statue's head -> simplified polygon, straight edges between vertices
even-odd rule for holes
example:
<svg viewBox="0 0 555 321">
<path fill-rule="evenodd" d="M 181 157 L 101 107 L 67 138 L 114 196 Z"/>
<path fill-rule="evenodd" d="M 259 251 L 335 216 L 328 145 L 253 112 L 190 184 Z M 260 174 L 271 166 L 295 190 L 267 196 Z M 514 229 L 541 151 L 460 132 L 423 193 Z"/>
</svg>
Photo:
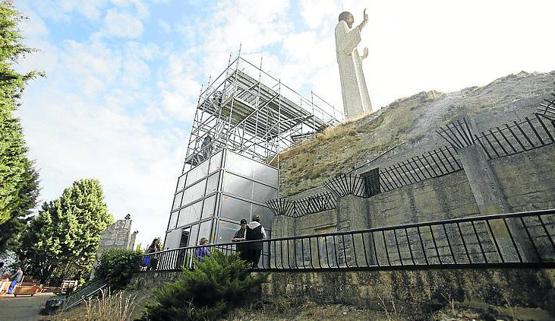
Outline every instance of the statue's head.
<svg viewBox="0 0 555 321">
<path fill-rule="evenodd" d="M 338 20 L 341 21 L 345 21 L 350 29 L 352 26 L 354 22 L 354 17 L 351 12 L 345 11 L 339 14 Z"/>
</svg>

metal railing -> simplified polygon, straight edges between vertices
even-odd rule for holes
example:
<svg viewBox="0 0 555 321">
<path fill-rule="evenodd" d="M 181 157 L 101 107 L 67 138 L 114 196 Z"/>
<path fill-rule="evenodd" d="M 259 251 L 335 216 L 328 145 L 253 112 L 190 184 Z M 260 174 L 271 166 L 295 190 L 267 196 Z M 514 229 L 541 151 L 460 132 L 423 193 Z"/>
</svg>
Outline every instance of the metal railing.
<svg viewBox="0 0 555 321">
<path fill-rule="evenodd" d="M 237 244 L 241 245 L 240 251 L 247 251 L 262 242 L 261 258 L 257 265 L 257 269 L 263 271 L 313 271 L 336 270 L 386 270 L 397 269 L 515 267 L 555 267 L 555 209 L 454 219 L 400 225 L 345 232 L 279 238 L 257 241 L 211 245 L 205 246 L 211 251 L 218 250 L 228 254 L 238 252 Z M 200 246 L 194 246 L 148 254 L 155 263 L 148 269 L 158 271 L 167 271 L 193 267 L 195 263 L 195 253 Z"/>
<path fill-rule="evenodd" d="M 78 305 L 96 295 L 104 289 L 108 287 L 106 282 L 98 280 L 90 283 L 84 287 L 70 294 L 66 299 L 63 304 L 62 309 L 67 310 L 72 308 Z"/>
</svg>

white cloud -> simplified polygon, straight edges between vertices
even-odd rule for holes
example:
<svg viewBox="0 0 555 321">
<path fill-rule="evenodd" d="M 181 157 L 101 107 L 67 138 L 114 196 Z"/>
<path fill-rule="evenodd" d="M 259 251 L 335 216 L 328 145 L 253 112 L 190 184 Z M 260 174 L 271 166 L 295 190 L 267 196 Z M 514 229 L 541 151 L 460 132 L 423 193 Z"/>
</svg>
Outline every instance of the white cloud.
<svg viewBox="0 0 555 321">
<path fill-rule="evenodd" d="M 117 218 L 121 218 L 128 212 L 132 213 L 134 221 L 134 228 L 140 230 L 141 239 L 151 239 L 155 236 L 161 236 L 169 210 L 169 196 L 173 191 L 174 181 L 179 169 L 177 165 L 183 160 L 185 150 L 179 149 L 181 137 L 172 130 L 163 130 L 155 135 L 149 131 L 139 117 L 131 117 L 126 113 L 121 113 L 110 108 L 100 107 L 94 102 L 80 96 L 62 92 L 52 91 L 48 93 L 42 92 L 40 97 L 35 95 L 26 99 L 26 106 L 40 106 L 40 114 L 30 108 L 23 108 L 22 114 L 32 157 L 36 158 L 41 171 L 41 180 L 49 184 L 42 194 L 42 198 L 48 200 L 59 196 L 63 188 L 68 186 L 75 180 L 86 177 L 98 178 L 103 185 L 107 202 L 111 211 Z"/>
<path fill-rule="evenodd" d="M 102 34 L 106 36 L 112 36 L 124 38 L 137 38 L 141 36 L 143 32 L 143 25 L 140 19 L 128 13 L 122 12 L 114 9 L 110 9 L 107 13 L 104 20 L 105 25 Z"/>
<path fill-rule="evenodd" d="M 41 16 L 50 18 L 59 21 L 69 21 L 71 13 L 76 12 L 85 17 L 92 20 L 96 20 L 101 17 L 103 8 L 108 2 L 108 0 L 89 0 L 85 1 L 63 0 L 37 1 L 29 0 L 18 1 L 17 5 L 22 7 L 25 11 L 32 8 L 41 14 Z"/>
<path fill-rule="evenodd" d="M 120 53 L 116 52 L 105 44 L 97 40 L 93 40 L 92 42 L 82 43 L 74 41 L 67 41 L 63 52 L 61 55 L 61 59 L 64 63 L 67 69 L 68 76 L 74 74 L 78 77 L 67 79 L 72 82 L 77 81 L 84 85 L 83 89 L 86 94 L 93 95 L 104 89 L 116 80 L 121 71 L 122 65 L 122 58 Z"/>
<path fill-rule="evenodd" d="M 148 6 L 147 6 L 145 1 L 141 0 L 111 0 L 111 2 L 115 5 L 119 7 L 127 8 L 130 7 L 134 8 L 135 11 L 138 16 L 143 19 L 149 16 L 149 11 Z"/>
</svg>

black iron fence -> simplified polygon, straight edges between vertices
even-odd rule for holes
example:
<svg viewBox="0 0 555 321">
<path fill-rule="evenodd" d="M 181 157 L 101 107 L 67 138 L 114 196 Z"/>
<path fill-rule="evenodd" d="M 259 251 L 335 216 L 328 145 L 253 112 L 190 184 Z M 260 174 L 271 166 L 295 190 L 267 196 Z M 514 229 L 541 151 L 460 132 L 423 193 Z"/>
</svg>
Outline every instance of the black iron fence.
<svg viewBox="0 0 555 321">
<path fill-rule="evenodd" d="M 218 250 L 228 254 L 244 251 L 257 251 L 251 249 L 262 247 L 261 256 L 256 268 L 263 271 L 336 270 L 389 270 L 394 269 L 486 267 L 555 267 L 555 209 L 547 210 L 462 218 L 368 229 L 364 230 L 279 238 L 257 241 L 211 245 L 206 246 L 210 252 Z M 166 271 L 193 268 L 197 257 L 204 251 L 195 246 L 149 254 L 151 265 L 148 270 Z"/>
<path fill-rule="evenodd" d="M 267 202 L 268 206 L 274 211 L 275 215 L 283 215 L 291 217 L 299 217 L 310 214 L 321 212 L 326 210 L 335 209 L 337 205 L 337 196 L 328 191 L 295 200 L 291 200 L 286 198 L 274 199 Z"/>
<path fill-rule="evenodd" d="M 555 121 L 544 115 L 536 113 L 533 118 L 526 117 L 522 120 L 509 123 L 488 130 L 483 132 L 479 135 L 475 135 L 475 141 L 477 141 L 490 159 L 493 159 L 510 155 L 516 154 L 555 143 Z"/>
<path fill-rule="evenodd" d="M 388 191 L 432 178 L 438 177 L 453 173 L 462 170 L 462 166 L 455 153 L 453 147 L 449 146 L 445 146 L 425 153 L 404 161 L 398 163 L 386 168 L 379 169 L 381 191 Z"/>
<path fill-rule="evenodd" d="M 555 93 L 551 93 L 552 97 L 554 97 L 550 99 L 552 100 L 544 99 L 544 102 L 540 103 L 537 113 L 551 120 L 555 120 Z"/>
</svg>

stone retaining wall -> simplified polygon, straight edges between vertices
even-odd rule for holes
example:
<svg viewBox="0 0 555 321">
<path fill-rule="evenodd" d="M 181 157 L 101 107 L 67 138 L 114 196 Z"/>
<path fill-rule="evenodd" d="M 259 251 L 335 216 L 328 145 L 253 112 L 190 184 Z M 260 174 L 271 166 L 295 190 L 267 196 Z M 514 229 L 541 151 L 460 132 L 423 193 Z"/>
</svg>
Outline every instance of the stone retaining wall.
<svg viewBox="0 0 555 321">
<path fill-rule="evenodd" d="M 273 273 L 262 287 L 263 296 L 267 298 L 284 298 L 301 301 L 308 299 L 321 303 L 342 303 L 384 311 L 384 307 L 390 310 L 395 306 L 396 310 L 415 314 L 415 318 L 441 306 L 447 305 L 451 301 L 481 302 L 501 306 L 540 308 L 548 311 L 555 316 L 555 289 L 555 270 L 523 269 L 492 269 L 486 270 L 452 269 L 444 270 L 393 271 L 319 272 Z"/>
</svg>

